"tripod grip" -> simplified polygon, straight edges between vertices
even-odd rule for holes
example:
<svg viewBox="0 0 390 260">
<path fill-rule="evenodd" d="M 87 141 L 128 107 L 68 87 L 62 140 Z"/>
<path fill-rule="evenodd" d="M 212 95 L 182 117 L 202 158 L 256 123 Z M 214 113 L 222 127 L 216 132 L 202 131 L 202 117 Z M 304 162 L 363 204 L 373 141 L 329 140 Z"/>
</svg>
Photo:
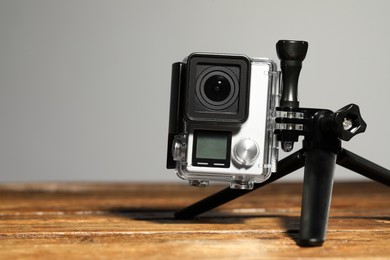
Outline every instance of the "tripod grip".
<svg viewBox="0 0 390 260">
<path fill-rule="evenodd" d="M 300 229 L 300 246 L 321 246 L 325 239 L 327 228 L 330 204 L 333 185 L 333 176 L 336 160 L 336 154 L 330 151 L 324 149 L 313 147 L 315 148 L 309 148 L 305 153 L 305 160 L 304 183 L 302 203 L 302 207 Z"/>
</svg>

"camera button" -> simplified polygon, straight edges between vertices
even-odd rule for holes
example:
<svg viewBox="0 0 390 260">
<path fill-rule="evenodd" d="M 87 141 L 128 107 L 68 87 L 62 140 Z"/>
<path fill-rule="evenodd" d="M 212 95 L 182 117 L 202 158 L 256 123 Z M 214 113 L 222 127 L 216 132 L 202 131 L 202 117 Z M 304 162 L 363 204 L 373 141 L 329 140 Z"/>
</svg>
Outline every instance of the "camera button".
<svg viewBox="0 0 390 260">
<path fill-rule="evenodd" d="M 259 153 L 259 149 L 257 143 L 253 140 L 249 138 L 247 138 L 239 141 L 235 146 L 233 152 L 233 157 L 236 161 L 239 164 L 243 166 L 252 166 L 255 161 L 257 158 Z"/>
<path fill-rule="evenodd" d="M 186 145 L 185 138 L 182 136 L 176 136 L 172 144 L 172 151 L 171 149 L 173 160 L 176 161 L 182 161 L 185 157 L 185 153 Z"/>
</svg>

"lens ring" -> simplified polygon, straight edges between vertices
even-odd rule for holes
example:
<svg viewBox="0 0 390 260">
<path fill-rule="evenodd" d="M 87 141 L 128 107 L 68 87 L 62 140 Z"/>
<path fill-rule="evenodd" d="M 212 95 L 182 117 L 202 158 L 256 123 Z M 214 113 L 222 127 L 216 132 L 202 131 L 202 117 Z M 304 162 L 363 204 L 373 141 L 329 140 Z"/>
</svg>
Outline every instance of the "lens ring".
<svg viewBox="0 0 390 260">
<path fill-rule="evenodd" d="M 213 106 L 221 106 L 225 104 L 232 99 L 233 96 L 235 91 L 234 90 L 234 83 L 230 76 L 223 72 L 217 71 L 213 71 L 208 74 L 201 80 L 200 89 L 201 94 L 203 99 L 208 103 Z M 224 80 L 227 81 L 230 89 L 228 94 L 227 97 L 226 97 L 219 101 L 213 99 L 206 93 L 207 91 L 206 89 L 209 81 L 215 79 L 213 78 L 219 77 Z"/>
<path fill-rule="evenodd" d="M 232 71 L 224 67 L 217 66 L 213 66 L 205 70 L 200 74 L 196 83 L 196 94 L 198 98 L 202 105 L 203 105 L 207 108 L 215 110 L 221 110 L 225 109 L 229 107 L 237 100 L 239 92 L 239 85 L 237 77 L 233 73 Z M 230 92 L 224 100 L 218 101 L 210 99 L 207 95 L 205 91 L 205 86 L 207 81 L 213 77 L 217 77 L 215 76 L 220 76 L 228 82 L 230 87 Z"/>
</svg>

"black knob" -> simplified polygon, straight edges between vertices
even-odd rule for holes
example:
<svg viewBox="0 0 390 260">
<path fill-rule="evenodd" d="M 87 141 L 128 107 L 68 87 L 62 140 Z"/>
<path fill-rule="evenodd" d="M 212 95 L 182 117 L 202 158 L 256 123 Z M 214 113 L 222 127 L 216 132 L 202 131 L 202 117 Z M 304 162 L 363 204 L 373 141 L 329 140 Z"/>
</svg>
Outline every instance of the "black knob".
<svg viewBox="0 0 390 260">
<path fill-rule="evenodd" d="M 354 136 L 365 131 L 367 126 L 367 125 L 361 116 L 360 111 L 358 106 L 354 104 L 350 104 L 342 108 L 334 113 L 331 117 L 335 124 L 334 131 L 339 138 L 345 141 L 348 141 Z"/>
<path fill-rule="evenodd" d="M 300 72 L 302 65 L 302 61 L 305 59 L 308 48 L 308 42 L 304 41 L 280 40 L 276 45 L 277 54 L 281 62 L 282 78 L 283 86 L 283 90 L 280 102 L 280 106 L 283 107 L 295 108 L 299 107 L 298 94 L 298 81 Z"/>
</svg>

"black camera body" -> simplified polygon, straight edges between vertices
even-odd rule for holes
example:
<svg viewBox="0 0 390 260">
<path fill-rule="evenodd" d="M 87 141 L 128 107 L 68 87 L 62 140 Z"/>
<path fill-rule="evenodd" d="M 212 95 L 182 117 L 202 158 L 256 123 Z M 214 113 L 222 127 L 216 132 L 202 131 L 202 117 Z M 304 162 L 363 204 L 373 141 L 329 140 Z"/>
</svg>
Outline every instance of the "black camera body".
<svg viewBox="0 0 390 260">
<path fill-rule="evenodd" d="M 275 63 L 269 59 L 257 58 L 249 58 L 244 55 L 205 53 L 193 53 L 182 62 L 174 63 L 172 67 L 172 78 L 167 161 L 167 168 L 176 170 L 178 176 L 189 181 L 194 186 L 205 186 L 211 181 L 225 181 L 230 182 L 230 188 L 249 189 L 253 188 L 253 184 L 265 181 L 276 168 L 278 157 L 277 141 L 274 135 L 275 125 L 275 108 L 279 105 L 280 93 L 280 74 Z"/>
</svg>

